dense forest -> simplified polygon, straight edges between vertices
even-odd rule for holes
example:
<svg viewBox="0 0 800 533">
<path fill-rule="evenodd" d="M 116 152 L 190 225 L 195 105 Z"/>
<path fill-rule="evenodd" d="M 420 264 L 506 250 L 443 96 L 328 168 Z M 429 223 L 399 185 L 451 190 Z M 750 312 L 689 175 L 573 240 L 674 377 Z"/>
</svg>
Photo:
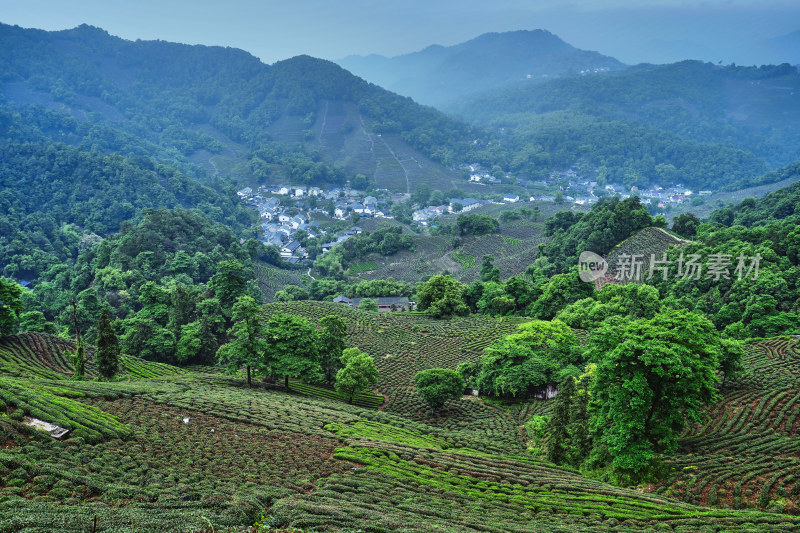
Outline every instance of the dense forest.
<svg viewBox="0 0 800 533">
<path fill-rule="evenodd" d="M 721 145 L 749 152 L 772 166 L 786 165 L 799 159 L 797 131 L 795 125 L 799 117 L 791 96 L 800 88 L 800 77 L 796 68 L 787 64 L 757 67 L 724 66 L 694 61 L 686 61 L 668 65 L 639 65 L 620 72 L 571 78 L 564 78 L 501 93 L 488 94 L 460 107 L 458 113 L 478 123 L 511 128 L 523 127 L 530 116 L 546 115 L 559 111 L 590 117 L 601 126 L 620 122 L 650 131 L 670 132 L 681 139 L 703 145 Z"/>
<path fill-rule="evenodd" d="M 4 155 L 0 164 L 0 181 L 3 190 L 0 199 L 2 206 L 0 242 L 3 275 L 18 279 L 36 279 L 52 267 L 72 263 L 81 249 L 120 229 L 121 223 L 136 218 L 143 208 L 197 208 L 207 216 L 242 233 L 252 223 L 252 214 L 236 200 L 233 186 L 220 179 L 205 184 L 186 176 L 172 166 L 154 163 L 151 159 L 88 151 L 46 141 L 20 143 L 10 138 L 1 144 Z M 13 123 L 2 131 L 15 136 Z"/>
<path fill-rule="evenodd" d="M 318 116 L 331 103 L 351 104 L 372 132 L 398 134 L 405 143 L 447 166 L 465 154 L 472 138 L 469 127 L 441 113 L 372 85 L 327 61 L 300 56 L 268 66 L 244 51 L 218 47 L 190 46 L 158 41 L 125 41 L 86 24 L 72 30 L 47 32 L 2 25 L 0 29 L 0 70 L 0 103 L 10 106 L 27 117 L 51 138 L 104 150 L 156 154 L 193 176 L 202 177 L 209 171 L 209 157 L 222 154 L 232 160 L 231 170 L 241 178 L 252 178 L 253 153 L 267 149 L 272 154 L 266 163 L 277 163 L 278 177 L 290 177 L 298 158 L 320 163 L 319 142 L 306 134 L 325 118 Z M 341 180 L 340 172 L 333 170 L 306 175 L 305 182 L 318 185 Z M 345 164 L 349 153 L 335 153 L 324 162 L 328 165 Z M 343 135 L 351 135 L 363 124 L 348 118 Z"/>
</svg>

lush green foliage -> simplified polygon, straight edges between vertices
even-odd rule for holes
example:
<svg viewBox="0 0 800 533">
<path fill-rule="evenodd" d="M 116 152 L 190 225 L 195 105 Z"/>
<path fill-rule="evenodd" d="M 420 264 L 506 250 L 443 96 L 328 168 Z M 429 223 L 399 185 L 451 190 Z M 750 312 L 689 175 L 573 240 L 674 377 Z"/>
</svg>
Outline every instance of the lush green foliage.
<svg viewBox="0 0 800 533">
<path fill-rule="evenodd" d="M 347 327 L 346 323 L 340 316 L 334 315 L 330 315 L 322 318 L 319 322 L 320 327 L 319 336 L 320 364 L 326 382 L 331 383 L 334 379 L 336 374 L 341 367 L 341 361 L 342 353 L 346 347 L 345 338 L 347 331 Z"/>
<path fill-rule="evenodd" d="M 693 189 L 727 186 L 746 187 L 765 171 L 764 159 L 774 166 L 798 160 L 796 123 L 798 116 L 787 94 L 781 94 L 779 87 L 798 87 L 800 80 L 796 68 L 789 65 L 753 67 L 721 66 L 691 61 L 666 65 L 642 65 L 611 74 L 562 78 L 539 84 L 528 84 L 501 94 L 486 95 L 461 107 L 460 112 L 482 123 L 507 128 L 508 169 L 520 172 L 539 173 L 553 166 L 564 168 L 578 162 L 586 162 L 605 169 L 602 178 L 628 185 L 654 183 L 664 186 L 680 182 Z M 774 176 L 765 176 L 767 180 L 777 181 Z"/>
<path fill-rule="evenodd" d="M 108 378 L 112 378 L 118 372 L 120 348 L 117 336 L 112 327 L 108 310 L 104 309 L 101 314 L 97 328 L 97 343 L 96 358 L 98 370 L 101 376 Z"/>
<path fill-rule="evenodd" d="M 465 315 L 469 313 L 469 309 L 464 302 L 462 298 L 465 287 L 459 282 L 448 275 L 443 276 L 435 276 L 420 286 L 417 293 L 417 304 L 419 309 L 426 312 L 434 318 L 441 318 L 456 315 Z"/>
<path fill-rule="evenodd" d="M 21 298 L 23 290 L 21 286 L 14 282 L 7 282 L 0 279 L 0 336 L 9 335 L 13 333 L 16 327 L 18 319 L 24 308 L 23 302 Z"/>
<path fill-rule="evenodd" d="M 701 421 L 704 407 L 716 399 L 716 371 L 722 350 L 719 334 L 709 320 L 699 315 L 682 311 L 666 311 L 651 318 L 629 321 L 613 317 L 590 334 L 589 353 L 597 364 L 591 407 L 594 411 L 593 430 L 599 443 L 606 446 L 614 467 L 636 479 L 651 466 L 659 453 L 673 453 L 678 447 L 678 438 L 688 423 Z"/>
<path fill-rule="evenodd" d="M 346 173 L 332 158 L 349 165 L 348 174 L 354 175 L 384 160 L 382 156 L 349 149 L 350 160 L 340 152 L 348 138 L 356 139 L 368 132 L 396 138 L 405 149 L 412 148 L 447 166 L 466 152 L 472 139 L 468 126 L 429 108 L 370 84 L 327 61 L 300 56 L 267 66 L 245 51 L 229 48 L 190 46 L 158 41 L 126 41 L 85 25 L 72 30 L 51 33 L 3 25 L 2 83 L 16 83 L 20 89 L 9 102 L 21 107 L 43 100 L 34 98 L 37 93 L 52 107 L 66 108 L 72 114 L 50 113 L 39 127 L 55 138 L 63 131 L 65 139 L 104 150 L 160 157 L 201 178 L 210 172 L 198 164 L 212 160 L 244 177 L 271 178 L 311 184 L 342 183 Z M 246 146 L 239 157 L 231 158 L 225 147 Z M 89 120 L 77 120 L 71 116 L 88 116 Z M 297 146 L 297 140 L 305 141 L 307 146 Z M 441 167 L 433 172 L 447 175 Z M 387 158 L 397 165 L 396 157 Z"/>
<path fill-rule="evenodd" d="M 489 234 L 497 231 L 499 227 L 498 221 L 488 216 L 475 214 L 459 214 L 456 220 L 456 224 L 459 235 L 480 235 Z"/>
<path fill-rule="evenodd" d="M 307 382 L 315 382 L 321 379 L 320 355 L 318 341 L 318 333 L 306 318 L 299 316 L 276 313 L 270 317 L 264 333 L 265 343 L 264 357 L 262 365 L 270 377 L 283 377 L 287 386 L 289 378 L 299 378 Z"/>
<path fill-rule="evenodd" d="M 227 365 L 229 371 L 235 372 L 243 366 L 247 367 L 248 386 L 251 384 L 251 369 L 264 370 L 267 346 L 267 342 L 264 338 L 265 334 L 265 328 L 262 322 L 261 312 L 259 307 L 253 299 L 247 296 L 241 296 L 236 302 L 233 308 L 233 324 L 228 333 L 231 340 L 218 348 L 217 354 L 220 363 Z"/>
<path fill-rule="evenodd" d="M 552 238 L 551 242 L 545 245 L 543 253 L 554 267 L 553 273 L 562 273 L 577 264 L 580 253 L 588 251 L 603 255 L 609 252 L 612 248 L 632 235 L 638 230 L 654 225 L 653 220 L 644 206 L 636 196 L 622 201 L 615 197 L 600 202 L 594 206 L 589 213 L 583 214 L 566 211 L 560 212 L 546 222 L 547 231 Z"/>
<path fill-rule="evenodd" d="M 459 373 L 451 369 L 434 368 L 421 371 L 416 374 L 414 378 L 416 391 L 431 408 L 435 410 L 441 408 L 448 400 L 458 398 L 463 394 L 465 386 L 464 381 Z"/>
<path fill-rule="evenodd" d="M 569 328 L 562 322 L 555 320 L 551 322 L 533 321 L 518 326 L 518 332 L 507 336 L 488 347 L 481 357 L 474 382 L 483 394 L 496 397 L 523 397 L 530 389 L 560 381 L 555 377 L 561 368 L 577 362 L 571 348 L 577 345 L 577 339 Z"/>
<path fill-rule="evenodd" d="M 128 159 L 122 156 L 83 151 L 66 146 L 43 143 L 25 144 L 3 142 L 0 128 L 0 142 L 4 155 L 0 165 L 0 185 L 4 191 L 0 199 L 0 255 L 3 275 L 17 279 L 50 279 L 62 264 L 73 264 L 80 253 L 103 237 L 120 230 L 122 223 L 137 216 L 146 208 L 199 208 L 210 218 L 239 229 L 250 222 L 250 214 L 238 203 L 230 188 L 224 193 L 189 178 L 172 168 L 145 161 Z M 219 188 L 227 190 L 221 182 Z"/>
<path fill-rule="evenodd" d="M 341 359 L 342 368 L 337 373 L 335 387 L 337 392 L 347 396 L 350 403 L 353 403 L 354 396 L 366 390 L 377 383 L 378 377 L 378 372 L 374 364 L 372 357 L 356 348 L 347 348 L 342 352 Z"/>
</svg>

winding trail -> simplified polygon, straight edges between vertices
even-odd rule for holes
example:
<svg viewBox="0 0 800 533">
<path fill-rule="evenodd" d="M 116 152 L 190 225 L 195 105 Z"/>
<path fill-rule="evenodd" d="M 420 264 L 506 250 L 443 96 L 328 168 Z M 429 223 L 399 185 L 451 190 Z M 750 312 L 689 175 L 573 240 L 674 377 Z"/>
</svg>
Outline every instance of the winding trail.
<svg viewBox="0 0 800 533">
<path fill-rule="evenodd" d="M 402 161 L 397 156 L 386 141 L 380 136 L 379 137 L 381 141 L 392 156 L 395 159 L 402 169 L 406 180 L 406 192 L 410 195 L 410 180 L 408 171 Z M 374 147 L 375 142 L 374 139 L 374 135 L 368 132 L 365 126 L 363 116 L 359 115 L 362 128 L 362 130 L 370 143 L 370 152 L 373 158 L 376 162 L 376 173 L 377 173 L 379 162 L 375 156 Z M 421 164 L 413 158 L 410 159 L 418 164 L 422 168 Z"/>
<path fill-rule="evenodd" d="M 381 137 L 380 138 L 381 140 L 386 147 L 389 152 L 395 160 L 396 160 L 403 170 L 407 186 L 406 190 L 407 194 L 410 194 L 410 183 L 408 171 L 403 163 L 397 156 L 386 141 Z"/>
<path fill-rule="evenodd" d="M 323 119 L 318 139 L 321 144 L 322 137 L 325 129 L 328 111 L 329 102 L 326 99 L 325 106 L 325 111 L 324 109 Z"/>
</svg>

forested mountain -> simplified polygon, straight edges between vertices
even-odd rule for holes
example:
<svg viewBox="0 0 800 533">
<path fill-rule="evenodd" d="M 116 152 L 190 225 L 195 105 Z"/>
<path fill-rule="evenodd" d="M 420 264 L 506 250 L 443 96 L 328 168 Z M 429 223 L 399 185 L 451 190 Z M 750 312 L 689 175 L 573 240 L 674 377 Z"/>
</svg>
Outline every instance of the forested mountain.
<svg viewBox="0 0 800 533">
<path fill-rule="evenodd" d="M 330 62 L 300 56 L 268 66 L 244 51 L 228 48 L 184 45 L 157 41 L 127 41 L 85 24 L 72 30 L 48 32 L 0 24 L 0 103 L 22 114 L 51 138 L 89 147 L 157 157 L 180 166 L 183 171 L 198 177 L 223 173 L 246 179 L 288 178 L 308 184 L 343 183 L 349 174 L 362 173 L 388 186 L 407 189 L 422 171 L 447 180 L 451 175 L 446 166 L 467 151 L 470 128 L 442 114 L 363 81 Z M 399 154 L 415 158 L 420 165 L 392 173 L 384 168 L 398 165 Z"/>
<path fill-rule="evenodd" d="M 777 190 L 760 199 L 748 198 L 735 205 L 716 210 L 709 217 L 710 221 L 728 226 L 739 225 L 750 227 L 788 219 L 794 223 L 800 222 L 796 215 L 800 215 L 800 162 L 769 173 L 770 177 L 761 177 L 766 182 L 790 179 L 796 181 L 791 185 Z"/>
<path fill-rule="evenodd" d="M 446 108 L 468 95 L 515 86 L 527 86 L 555 77 L 576 75 L 583 71 L 592 71 L 596 69 L 619 70 L 625 66 L 613 58 L 594 52 L 577 49 L 546 30 L 487 33 L 463 43 L 446 47 L 435 44 L 417 52 L 389 58 L 380 55 L 350 56 L 337 61 L 341 66 L 366 79 L 423 103 Z"/>
<path fill-rule="evenodd" d="M 684 140 L 721 145 L 750 152 L 772 166 L 784 165 L 800 159 L 800 133 L 797 126 L 800 121 L 800 77 L 796 67 L 788 65 L 754 67 L 722 66 L 692 60 L 668 65 L 639 65 L 620 72 L 554 80 L 544 83 L 511 89 L 500 93 L 486 94 L 458 107 L 457 113 L 479 124 L 513 128 L 529 122 L 531 118 L 558 112 L 568 112 L 570 116 L 586 116 L 601 124 L 620 122 L 639 127 L 671 133 Z"/>
<path fill-rule="evenodd" d="M 16 279 L 35 280 L 52 267 L 75 261 L 79 251 L 107 235 L 118 231 L 122 223 L 135 217 L 145 208 L 197 208 L 211 218 L 241 232 L 250 227 L 254 217 L 237 199 L 232 185 L 220 179 L 202 183 L 185 175 L 174 167 L 154 162 L 146 157 L 126 157 L 118 153 L 106 154 L 96 151 L 87 151 L 48 140 L 19 116 L 0 110 L 0 187 L 0 275 Z"/>
</svg>

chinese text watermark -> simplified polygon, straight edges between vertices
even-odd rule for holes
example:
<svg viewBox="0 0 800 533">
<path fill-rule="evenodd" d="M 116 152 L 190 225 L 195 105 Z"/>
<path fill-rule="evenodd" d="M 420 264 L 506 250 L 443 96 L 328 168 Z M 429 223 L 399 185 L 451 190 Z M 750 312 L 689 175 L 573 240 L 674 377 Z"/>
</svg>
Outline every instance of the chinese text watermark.
<svg viewBox="0 0 800 533">
<path fill-rule="evenodd" d="M 757 281 L 761 258 L 760 254 L 751 257 L 741 254 L 735 258 L 728 254 L 716 253 L 704 258 L 699 254 L 684 254 L 682 251 L 677 259 L 668 259 L 665 252 L 658 259 L 655 254 L 650 254 L 649 263 L 645 263 L 645 254 L 619 254 L 611 271 L 617 280 L 638 282 L 651 280 L 654 276 L 659 276 L 665 281 L 672 273 L 677 278 L 692 280 L 711 279 L 715 280 L 735 278 L 739 280 L 751 278 Z M 592 252 L 583 252 L 579 259 L 579 276 L 584 281 L 591 282 L 601 278 L 609 271 L 609 264 L 600 256 Z"/>
</svg>

